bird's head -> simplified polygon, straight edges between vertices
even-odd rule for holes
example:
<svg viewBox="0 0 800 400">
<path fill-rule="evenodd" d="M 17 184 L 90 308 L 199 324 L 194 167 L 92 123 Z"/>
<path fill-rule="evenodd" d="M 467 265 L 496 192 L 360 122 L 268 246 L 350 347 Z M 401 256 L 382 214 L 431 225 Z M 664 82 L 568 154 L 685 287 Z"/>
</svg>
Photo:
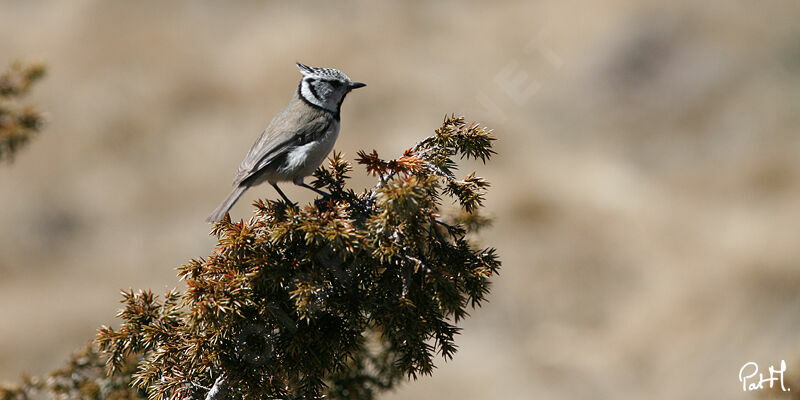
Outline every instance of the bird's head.
<svg viewBox="0 0 800 400">
<path fill-rule="evenodd" d="M 338 113 L 342 102 L 347 94 L 354 89 L 366 86 L 364 83 L 354 82 L 343 72 L 332 68 L 323 68 L 311 67 L 300 63 L 296 63 L 303 77 L 300 83 L 299 93 L 301 97 L 310 103 L 319 107 Z"/>
</svg>

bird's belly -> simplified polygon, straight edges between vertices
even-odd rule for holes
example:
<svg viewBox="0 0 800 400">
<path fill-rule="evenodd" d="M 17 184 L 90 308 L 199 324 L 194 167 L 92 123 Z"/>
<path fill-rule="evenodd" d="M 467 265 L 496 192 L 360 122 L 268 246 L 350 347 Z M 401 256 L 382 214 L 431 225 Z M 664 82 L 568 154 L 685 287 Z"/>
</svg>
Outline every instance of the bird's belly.
<svg viewBox="0 0 800 400">
<path fill-rule="evenodd" d="M 286 158 L 282 166 L 278 168 L 278 172 L 281 176 L 282 180 L 291 180 L 311 175 L 322 163 L 333 148 L 338 135 L 338 129 L 332 129 L 328 133 L 322 136 L 319 140 L 313 141 L 304 145 L 295 147 L 286 154 Z"/>
</svg>

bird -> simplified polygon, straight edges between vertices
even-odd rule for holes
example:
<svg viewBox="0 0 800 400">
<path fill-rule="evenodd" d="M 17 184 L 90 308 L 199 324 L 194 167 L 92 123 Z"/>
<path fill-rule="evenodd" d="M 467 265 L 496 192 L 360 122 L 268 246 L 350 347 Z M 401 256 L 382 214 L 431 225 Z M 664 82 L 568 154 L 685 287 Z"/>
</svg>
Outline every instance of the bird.
<svg viewBox="0 0 800 400">
<path fill-rule="evenodd" d="M 304 178 L 312 174 L 321 164 L 333 148 L 340 129 L 340 113 L 342 102 L 351 90 L 366 86 L 366 84 L 352 81 L 343 71 L 332 68 L 311 67 L 297 62 L 302 78 L 288 105 L 274 117 L 249 150 L 238 168 L 233 184 L 234 188 L 227 197 L 207 218 L 207 222 L 217 222 L 223 219 L 246 190 L 267 181 L 287 203 L 293 204 L 278 186 L 278 182 L 290 181 L 296 185 L 305 187 L 327 198 L 328 194 L 305 183 Z"/>
</svg>

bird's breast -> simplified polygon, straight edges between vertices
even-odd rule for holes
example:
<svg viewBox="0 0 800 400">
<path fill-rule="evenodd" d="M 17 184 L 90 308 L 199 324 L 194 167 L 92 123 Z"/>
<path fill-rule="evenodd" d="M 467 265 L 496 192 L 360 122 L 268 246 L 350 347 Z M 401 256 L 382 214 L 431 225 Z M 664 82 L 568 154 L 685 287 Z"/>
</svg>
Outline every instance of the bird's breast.
<svg viewBox="0 0 800 400">
<path fill-rule="evenodd" d="M 339 127 L 339 121 L 332 121 L 327 130 L 315 140 L 313 140 L 308 143 L 295 147 L 288 151 L 285 162 L 279 170 L 289 179 L 311 175 L 316 168 L 322 163 L 333 148 L 338 137 Z"/>
</svg>

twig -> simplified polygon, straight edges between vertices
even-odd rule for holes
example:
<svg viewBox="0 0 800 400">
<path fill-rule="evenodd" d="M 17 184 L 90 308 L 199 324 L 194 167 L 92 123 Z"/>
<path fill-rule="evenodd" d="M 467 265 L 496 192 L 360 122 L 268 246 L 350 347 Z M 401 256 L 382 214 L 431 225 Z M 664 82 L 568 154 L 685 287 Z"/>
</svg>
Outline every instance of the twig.
<svg viewBox="0 0 800 400">
<path fill-rule="evenodd" d="M 206 395 L 205 400 L 221 400 L 227 390 L 227 376 L 223 373 L 216 379 L 214 384 Z"/>
</svg>

